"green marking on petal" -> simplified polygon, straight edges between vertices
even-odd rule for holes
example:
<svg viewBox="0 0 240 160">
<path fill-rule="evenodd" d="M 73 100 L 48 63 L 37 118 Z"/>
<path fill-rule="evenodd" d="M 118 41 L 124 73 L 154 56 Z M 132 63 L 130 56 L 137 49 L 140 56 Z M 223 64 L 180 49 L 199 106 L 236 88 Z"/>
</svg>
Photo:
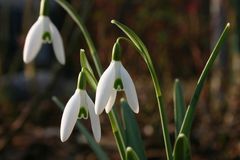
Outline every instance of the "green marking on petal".
<svg viewBox="0 0 240 160">
<path fill-rule="evenodd" d="M 123 90 L 123 84 L 121 79 L 119 78 L 117 78 L 114 83 L 114 88 L 119 91 Z"/>
<path fill-rule="evenodd" d="M 42 36 L 43 41 L 46 43 L 51 43 L 52 39 L 51 38 L 51 34 L 48 32 L 44 32 Z"/>
<path fill-rule="evenodd" d="M 83 106 L 81 106 L 80 109 L 78 117 L 80 119 L 88 119 L 88 110 Z"/>
</svg>

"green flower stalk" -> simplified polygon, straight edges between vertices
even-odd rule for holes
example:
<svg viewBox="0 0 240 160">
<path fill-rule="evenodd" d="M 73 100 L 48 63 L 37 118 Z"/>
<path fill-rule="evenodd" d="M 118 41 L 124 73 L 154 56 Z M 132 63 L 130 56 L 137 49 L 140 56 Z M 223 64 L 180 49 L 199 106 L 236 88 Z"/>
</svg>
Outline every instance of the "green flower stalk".
<svg viewBox="0 0 240 160">
<path fill-rule="evenodd" d="M 49 12 L 49 0 L 41 0 L 40 7 L 40 11 L 39 15 L 44 16 L 48 16 Z"/>
<path fill-rule="evenodd" d="M 154 86 L 159 109 L 161 122 L 165 146 L 166 148 L 166 152 L 167 158 L 168 160 L 172 160 L 173 159 L 172 154 L 172 147 L 171 145 L 169 133 L 167 125 L 167 117 L 166 112 L 164 107 L 163 98 L 161 92 L 160 85 L 153 65 L 149 54 L 147 49 L 141 40 L 131 29 L 126 26 L 115 20 L 113 20 L 110 22 L 116 25 L 128 36 L 131 41 L 127 40 L 137 48 L 139 54 L 141 55 L 145 62 L 150 72 Z"/>
<path fill-rule="evenodd" d="M 66 11 L 69 15 L 75 21 L 79 28 L 82 32 L 87 44 L 89 49 L 97 71 L 99 77 L 101 76 L 102 72 L 102 67 L 98 56 L 97 53 L 96 47 L 94 45 L 93 40 L 92 40 L 88 31 L 86 27 L 82 21 L 82 20 L 78 14 L 76 10 L 74 10 L 74 9 L 67 1 L 63 0 L 55 0 L 62 8 L 66 10 Z"/>
</svg>

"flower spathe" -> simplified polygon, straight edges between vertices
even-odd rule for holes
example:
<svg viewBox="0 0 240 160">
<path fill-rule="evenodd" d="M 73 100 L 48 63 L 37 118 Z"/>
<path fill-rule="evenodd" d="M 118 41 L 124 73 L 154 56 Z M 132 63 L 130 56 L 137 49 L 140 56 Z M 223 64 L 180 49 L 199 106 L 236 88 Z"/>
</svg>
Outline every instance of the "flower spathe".
<svg viewBox="0 0 240 160">
<path fill-rule="evenodd" d="M 139 105 L 135 87 L 133 82 L 129 74 L 123 66 L 121 62 L 119 61 L 112 60 L 111 64 L 109 66 L 105 71 L 101 77 L 98 84 L 96 92 L 95 105 L 95 113 L 99 115 L 99 114 L 103 113 L 104 108 L 107 113 L 109 113 L 115 101 L 116 97 L 116 93 L 118 89 L 115 85 L 117 81 L 121 80 L 120 81 L 122 86 L 122 88 L 125 92 L 126 97 L 129 105 L 132 110 L 136 113 L 140 112 L 139 111 Z"/>
<path fill-rule="evenodd" d="M 97 142 L 99 142 L 101 137 L 101 130 L 99 117 L 95 114 L 94 109 L 94 104 L 90 97 L 88 95 L 86 91 L 81 89 L 76 89 L 75 93 L 73 95 L 67 103 L 62 116 L 60 130 L 60 138 L 62 142 L 64 142 L 68 139 L 71 134 L 74 127 L 78 118 L 79 112 L 82 107 L 83 107 L 88 110 L 90 117 L 91 125 L 94 137 Z"/>
<path fill-rule="evenodd" d="M 52 43 L 54 52 L 57 59 L 61 64 L 65 64 L 65 57 L 63 43 L 62 39 L 58 30 L 54 24 L 51 21 L 48 16 L 46 16 L 40 15 L 38 19 L 33 25 L 30 29 L 26 37 L 26 39 L 23 51 L 23 60 L 26 64 L 27 63 L 31 62 L 37 55 L 40 49 L 41 49 L 42 43 Z"/>
</svg>

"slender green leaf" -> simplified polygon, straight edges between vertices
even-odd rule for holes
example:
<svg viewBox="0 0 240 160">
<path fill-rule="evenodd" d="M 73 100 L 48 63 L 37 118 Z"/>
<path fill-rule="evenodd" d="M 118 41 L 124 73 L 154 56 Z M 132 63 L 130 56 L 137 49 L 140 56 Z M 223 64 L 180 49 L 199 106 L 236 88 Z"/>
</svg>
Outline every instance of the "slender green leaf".
<svg viewBox="0 0 240 160">
<path fill-rule="evenodd" d="M 135 114 L 133 112 L 130 108 L 126 100 L 122 99 L 121 102 L 121 107 L 123 116 L 124 126 L 125 124 L 126 145 L 132 147 L 141 160 L 145 160 L 147 159 L 145 153 L 144 148 L 144 144 L 142 140 L 140 132 L 137 121 L 136 120 Z"/>
<path fill-rule="evenodd" d="M 163 97 L 161 93 L 160 85 L 158 80 L 157 75 L 150 56 L 147 49 L 144 44 L 138 36 L 129 28 L 125 25 L 115 20 L 113 20 L 110 22 L 114 24 L 125 33 L 131 41 L 133 45 L 137 48 L 139 54 L 141 55 L 145 62 L 149 70 L 153 83 L 155 91 L 158 104 L 159 111 L 160 115 L 161 123 L 163 134 L 164 141 L 166 149 L 166 155 L 168 160 L 172 160 L 172 146 L 170 141 L 170 137 L 167 124 L 168 124 L 167 120 L 167 116 L 164 105 L 163 101 Z"/>
<path fill-rule="evenodd" d="M 99 58 L 97 55 L 97 52 L 92 40 L 89 33 L 86 28 L 86 27 L 82 21 L 76 10 L 71 6 L 71 4 L 65 0 L 55 0 L 69 15 L 75 22 L 78 26 L 80 30 L 81 30 L 89 48 L 90 52 L 96 68 L 99 76 L 100 77 L 102 72 L 102 68 L 100 63 Z"/>
<path fill-rule="evenodd" d="M 183 134 L 179 134 L 179 135 L 176 141 L 173 154 L 174 160 L 191 160 L 191 154 L 189 141 L 187 137 Z"/>
<path fill-rule="evenodd" d="M 106 153 L 105 152 L 97 142 L 96 144 L 96 142 L 92 136 L 84 126 L 84 125 L 81 124 L 79 120 L 78 120 L 76 124 L 79 131 L 84 135 L 93 151 L 95 152 L 97 157 L 101 160 L 107 160 L 109 159 Z M 53 96 L 52 99 L 55 104 L 63 111 L 64 109 L 64 105 L 57 97 Z"/>
<path fill-rule="evenodd" d="M 185 104 L 183 94 L 182 88 L 180 83 L 178 79 L 176 79 L 174 85 L 174 91 L 173 95 L 174 99 L 174 114 L 175 126 L 176 130 L 175 128 L 175 134 L 177 138 L 177 134 L 178 135 L 181 128 L 182 123 L 184 118 L 185 112 Z"/>
<path fill-rule="evenodd" d="M 138 156 L 135 151 L 134 151 L 132 147 L 127 147 L 126 152 L 126 160 L 140 160 Z"/>
<path fill-rule="evenodd" d="M 215 60 L 218 55 L 221 48 L 222 47 L 227 35 L 228 35 L 230 28 L 230 23 L 227 23 L 227 24 L 221 35 L 214 48 L 203 70 L 198 81 L 193 95 L 187 110 L 185 115 L 184 120 L 181 127 L 180 133 L 184 133 L 187 136 L 189 136 L 192 124 L 194 117 L 194 115 L 196 108 L 197 103 L 205 81 L 206 81 L 206 78 L 209 73 L 209 72 L 212 67 Z"/>
</svg>

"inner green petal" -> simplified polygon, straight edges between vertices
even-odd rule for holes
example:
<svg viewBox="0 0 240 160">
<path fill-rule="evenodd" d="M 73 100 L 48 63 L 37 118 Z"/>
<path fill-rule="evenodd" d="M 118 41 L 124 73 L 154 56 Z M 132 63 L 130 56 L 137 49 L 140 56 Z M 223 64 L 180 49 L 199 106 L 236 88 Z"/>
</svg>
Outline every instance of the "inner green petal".
<svg viewBox="0 0 240 160">
<path fill-rule="evenodd" d="M 49 43 L 51 43 L 52 39 L 51 38 L 51 34 L 48 32 L 44 32 L 42 36 L 43 41 Z"/>
<path fill-rule="evenodd" d="M 80 109 L 78 116 L 79 119 L 88 119 L 88 110 L 83 106 L 81 106 Z"/>
<path fill-rule="evenodd" d="M 123 84 L 121 79 L 119 78 L 117 78 L 114 83 L 114 88 L 119 91 L 122 90 L 123 90 Z"/>
</svg>

